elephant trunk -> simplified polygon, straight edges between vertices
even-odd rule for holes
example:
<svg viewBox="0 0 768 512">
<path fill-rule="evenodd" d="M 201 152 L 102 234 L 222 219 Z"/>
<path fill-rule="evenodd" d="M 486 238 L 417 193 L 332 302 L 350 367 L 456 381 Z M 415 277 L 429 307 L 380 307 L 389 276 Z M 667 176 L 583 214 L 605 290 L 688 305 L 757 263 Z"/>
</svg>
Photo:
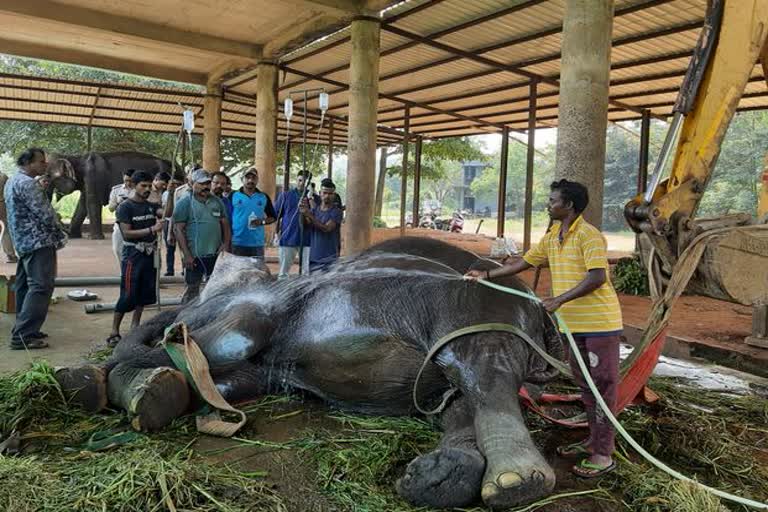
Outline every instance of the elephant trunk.
<svg viewBox="0 0 768 512">
<path fill-rule="evenodd" d="M 163 347 L 156 346 L 156 342 L 162 339 L 166 328 L 172 324 L 176 319 L 180 310 L 176 309 L 160 313 L 147 322 L 131 330 L 121 341 L 114 350 L 112 358 L 114 362 L 124 362 L 135 368 L 154 368 L 164 366 L 174 366 L 169 356 Z"/>
</svg>

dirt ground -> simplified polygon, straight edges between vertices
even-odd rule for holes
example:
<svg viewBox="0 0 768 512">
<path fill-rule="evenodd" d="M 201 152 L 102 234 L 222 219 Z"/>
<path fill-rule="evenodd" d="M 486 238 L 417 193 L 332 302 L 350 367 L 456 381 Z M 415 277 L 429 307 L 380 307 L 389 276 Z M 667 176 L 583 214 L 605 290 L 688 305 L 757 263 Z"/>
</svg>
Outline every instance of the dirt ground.
<svg viewBox="0 0 768 512">
<path fill-rule="evenodd" d="M 683 339 L 692 340 L 711 346 L 734 351 L 759 360 L 768 360 L 768 350 L 749 347 L 742 341 L 751 333 L 751 308 L 698 296 L 684 296 L 678 301 L 673 312 L 669 335 Z M 48 320 L 44 329 L 51 334 L 51 348 L 40 352 L 27 354 L 20 351 L 7 351 L 0 361 L 0 372 L 6 372 L 23 367 L 32 357 L 43 356 L 57 366 L 77 361 L 80 355 L 97 346 L 110 333 L 111 313 L 84 314 L 83 305 L 65 298 L 70 289 L 57 288 L 54 295 L 59 300 L 51 307 Z M 119 268 L 112 254 L 110 240 L 79 240 L 71 240 L 67 247 L 59 252 L 58 273 L 59 277 L 96 276 L 119 276 Z M 449 233 L 434 230 L 410 229 L 406 234 L 438 238 L 485 256 L 489 255 L 493 238 L 482 235 Z M 622 295 L 620 299 L 626 324 L 640 328 L 645 326 L 650 307 L 649 298 Z M 100 297 L 100 301 L 111 302 L 117 299 L 118 286 L 92 288 Z M 2 313 L 0 317 L 0 341 L 6 342 L 14 316 Z M 400 236 L 398 229 L 375 229 L 373 235 L 374 243 Z M 161 292 L 162 297 L 178 297 L 183 291 L 182 285 L 167 285 Z M 548 294 L 549 282 L 548 270 L 544 269 L 537 293 L 544 295 Z M 16 266 L 0 262 L 0 275 L 14 275 Z M 533 271 L 527 271 L 522 277 L 530 284 L 533 280 Z M 277 256 L 276 248 L 268 248 L 267 253 L 268 260 Z M 621 257 L 627 253 L 611 252 L 608 257 Z M 153 315 L 156 308 L 151 308 L 147 315 Z M 181 266 L 177 259 L 177 271 Z M 126 317 L 124 325 L 129 325 Z"/>
</svg>

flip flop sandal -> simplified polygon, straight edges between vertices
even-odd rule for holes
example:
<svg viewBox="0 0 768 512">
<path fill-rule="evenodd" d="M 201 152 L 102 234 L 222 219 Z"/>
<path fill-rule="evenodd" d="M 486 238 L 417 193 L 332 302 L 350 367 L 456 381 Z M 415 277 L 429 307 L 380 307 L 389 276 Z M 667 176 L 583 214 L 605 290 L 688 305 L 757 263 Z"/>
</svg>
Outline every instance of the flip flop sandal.
<svg viewBox="0 0 768 512">
<path fill-rule="evenodd" d="M 117 334 L 113 334 L 115 335 L 111 335 L 106 339 L 106 343 L 108 347 L 113 348 L 122 340 L 121 335 Z"/>
<path fill-rule="evenodd" d="M 556 451 L 557 455 L 564 457 L 571 457 L 581 455 L 586 455 L 591 454 L 586 444 L 586 441 L 581 441 L 567 445 L 557 446 Z"/>
<path fill-rule="evenodd" d="M 25 342 L 19 341 L 11 341 L 10 346 L 11 350 L 28 350 L 41 349 L 49 347 L 48 343 L 40 339 L 29 339 Z"/>
<path fill-rule="evenodd" d="M 580 478 L 591 479 L 600 477 L 616 469 L 617 464 L 614 460 L 607 466 L 602 466 L 589 462 L 586 458 L 571 468 L 571 472 Z"/>
</svg>

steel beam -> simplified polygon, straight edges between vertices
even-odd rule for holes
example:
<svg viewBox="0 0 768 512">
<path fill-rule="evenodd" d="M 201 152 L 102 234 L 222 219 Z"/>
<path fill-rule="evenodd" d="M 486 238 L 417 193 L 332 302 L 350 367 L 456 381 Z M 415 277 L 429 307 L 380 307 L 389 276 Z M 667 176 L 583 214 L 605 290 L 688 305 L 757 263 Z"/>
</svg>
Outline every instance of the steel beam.
<svg viewBox="0 0 768 512">
<path fill-rule="evenodd" d="M 497 225 L 497 238 L 503 238 L 505 229 L 506 190 L 507 186 L 508 164 L 509 134 L 509 129 L 505 127 L 502 131 L 501 152 L 498 198 Z"/>
<path fill-rule="evenodd" d="M 529 104 L 527 152 L 526 167 L 525 197 L 524 204 L 524 220 L 523 249 L 525 253 L 530 249 L 531 241 L 532 217 L 532 206 L 535 156 L 535 139 L 536 123 L 538 82 L 532 81 L 530 85 L 530 97 Z"/>
</svg>

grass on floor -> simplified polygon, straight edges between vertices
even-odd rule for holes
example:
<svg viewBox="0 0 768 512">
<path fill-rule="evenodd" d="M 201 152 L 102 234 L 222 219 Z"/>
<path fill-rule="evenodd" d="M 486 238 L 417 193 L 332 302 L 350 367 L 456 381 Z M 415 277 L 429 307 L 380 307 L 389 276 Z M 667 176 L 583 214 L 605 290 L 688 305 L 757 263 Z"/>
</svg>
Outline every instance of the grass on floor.
<svg viewBox="0 0 768 512">
<path fill-rule="evenodd" d="M 15 430 L 22 434 L 22 456 L 0 456 L 0 510 L 257 510 L 284 511 L 282 497 L 264 481 L 263 474 L 247 473 L 198 455 L 191 449 L 197 435 L 191 417 L 181 418 L 160 434 L 131 436 L 128 443 L 101 451 L 87 451 L 92 434 L 129 432 L 127 417 L 122 413 L 89 415 L 67 404 L 55 382 L 51 367 L 36 362 L 29 371 L 0 379 L 0 440 Z M 658 404 L 626 411 L 620 421 L 644 447 L 678 470 L 705 483 L 758 500 L 768 499 L 768 403 L 764 399 L 704 391 L 666 379 L 654 379 L 651 386 L 663 397 Z M 292 440 L 281 443 L 260 440 L 252 434 L 240 442 L 295 451 L 313 467 L 317 487 L 338 509 L 359 512 L 384 510 L 399 511 L 414 510 L 397 497 L 393 486 L 411 459 L 434 448 L 440 435 L 431 423 L 413 418 L 376 418 L 328 412 L 340 428 L 299 431 Z M 619 441 L 620 469 L 588 490 L 561 489 L 559 494 L 516 510 L 522 512 L 582 509 L 586 500 L 612 501 L 605 510 L 625 510 L 641 512 L 716 512 L 745 509 L 718 500 L 690 486 L 673 481 L 645 464 Z M 245 408 L 251 414 L 262 414 L 271 407 L 285 405 L 289 397 L 268 397 Z M 529 422 L 536 425 L 534 437 L 563 435 L 556 427 L 540 424 L 531 417 Z M 296 415 L 282 412 L 272 417 L 276 421 Z"/>
</svg>

